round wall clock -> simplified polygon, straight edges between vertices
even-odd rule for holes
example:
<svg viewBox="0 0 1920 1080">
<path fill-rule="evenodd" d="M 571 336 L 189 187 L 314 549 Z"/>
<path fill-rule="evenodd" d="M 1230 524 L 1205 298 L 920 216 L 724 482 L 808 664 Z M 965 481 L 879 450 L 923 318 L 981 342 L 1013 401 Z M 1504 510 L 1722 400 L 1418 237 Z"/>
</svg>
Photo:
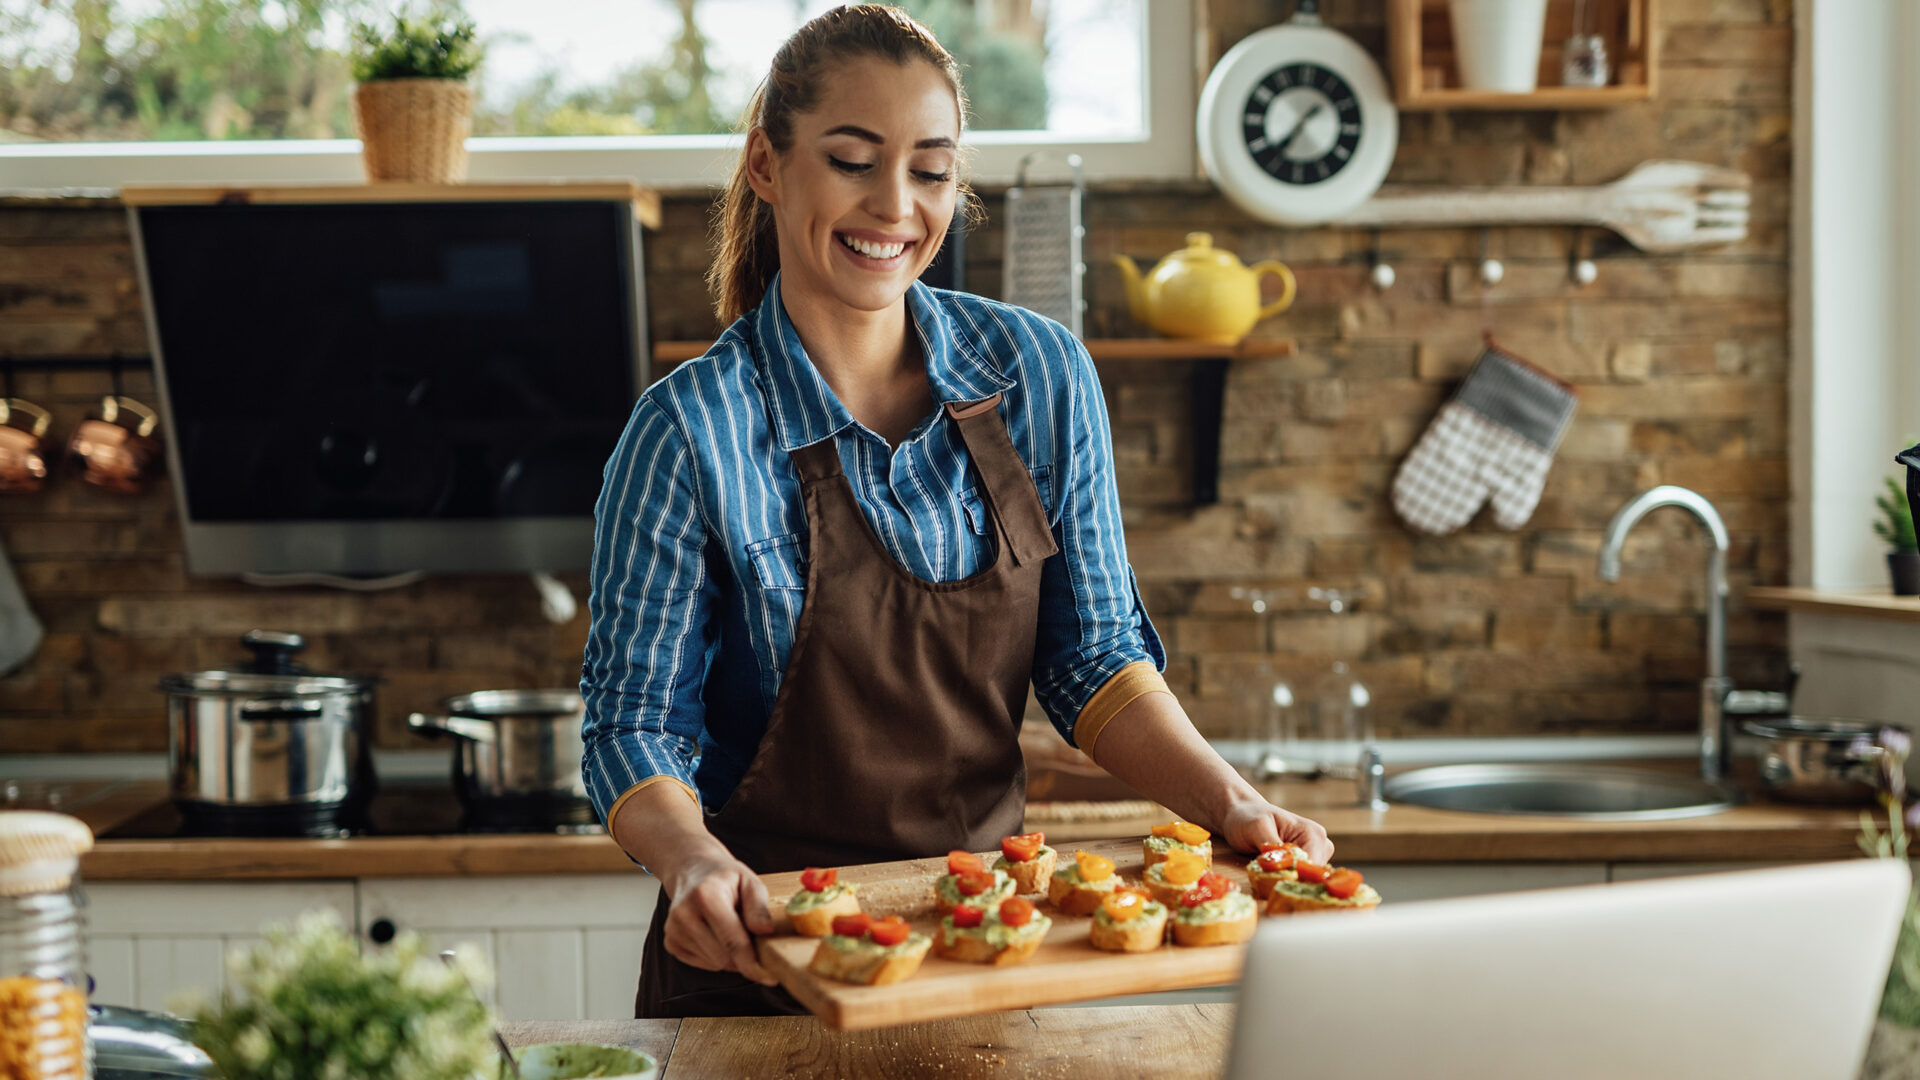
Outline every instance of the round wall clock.
<svg viewBox="0 0 1920 1080">
<path fill-rule="evenodd" d="M 1350 38 L 1321 24 L 1314 4 L 1303 1 L 1300 11 L 1286 23 L 1255 32 L 1234 45 L 1212 70 L 1200 98 L 1197 120 L 1198 149 L 1211 180 L 1236 204 L 1256 218 L 1285 225 L 1310 225 L 1330 220 L 1359 206 L 1379 187 L 1393 160 L 1397 144 L 1397 113 L 1383 75 L 1371 57 Z"/>
</svg>

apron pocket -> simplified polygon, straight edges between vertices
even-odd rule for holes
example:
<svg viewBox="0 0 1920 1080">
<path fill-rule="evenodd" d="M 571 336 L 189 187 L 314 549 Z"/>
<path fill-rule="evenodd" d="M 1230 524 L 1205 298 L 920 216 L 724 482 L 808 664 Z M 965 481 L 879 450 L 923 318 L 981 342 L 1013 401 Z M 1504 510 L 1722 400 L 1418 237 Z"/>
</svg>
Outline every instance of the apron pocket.
<svg viewBox="0 0 1920 1080">
<path fill-rule="evenodd" d="M 754 542 L 747 545 L 745 553 L 754 570 L 756 578 L 763 589 L 782 589 L 803 590 L 805 586 L 805 569 L 799 534 L 793 533 Z"/>
</svg>

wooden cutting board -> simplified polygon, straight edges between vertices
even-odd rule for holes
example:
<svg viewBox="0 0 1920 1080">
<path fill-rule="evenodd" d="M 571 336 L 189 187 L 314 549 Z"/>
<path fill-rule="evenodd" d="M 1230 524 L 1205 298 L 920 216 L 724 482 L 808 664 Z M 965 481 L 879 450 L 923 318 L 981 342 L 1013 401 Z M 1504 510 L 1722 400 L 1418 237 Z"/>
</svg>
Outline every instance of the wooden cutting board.
<svg viewBox="0 0 1920 1080">
<path fill-rule="evenodd" d="M 765 875 L 778 932 L 758 942 L 760 962 L 829 1028 L 857 1030 L 1120 995 L 1222 984 L 1238 979 L 1246 946 L 1184 948 L 1168 943 L 1149 953 L 1113 953 L 1093 948 L 1088 942 L 1091 917 L 1067 917 L 1040 898 L 1029 895 L 1054 922 L 1037 952 L 1025 961 L 1005 968 L 947 960 L 929 953 L 915 975 L 900 983 L 877 987 L 859 986 L 819 977 L 806 970 L 819 942 L 788 932 L 784 917 L 785 901 L 799 888 L 798 873 Z M 838 868 L 840 880 L 857 884 L 863 910 L 876 917 L 897 914 L 907 919 L 916 931 L 933 935 L 939 924 L 931 885 L 947 871 L 944 857 Z M 1060 849 L 1061 866 L 1080 848 L 1112 858 L 1121 877 L 1138 883 L 1145 859 L 1139 836 L 1123 840 L 1098 840 Z M 1248 889 L 1244 868 L 1248 857 L 1216 844 L 1213 869 Z M 980 853 L 990 866 L 1000 853 Z"/>
</svg>

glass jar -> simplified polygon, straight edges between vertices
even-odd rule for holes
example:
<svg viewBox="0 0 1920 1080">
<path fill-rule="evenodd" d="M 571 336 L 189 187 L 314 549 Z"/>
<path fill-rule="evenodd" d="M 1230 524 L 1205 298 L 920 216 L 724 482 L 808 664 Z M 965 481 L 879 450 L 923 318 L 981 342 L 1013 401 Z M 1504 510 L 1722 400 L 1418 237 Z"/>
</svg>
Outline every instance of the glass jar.
<svg viewBox="0 0 1920 1080">
<path fill-rule="evenodd" d="M 81 895 L 75 883 L 79 855 L 92 847 L 92 834 L 84 823 L 66 815 L 37 811 L 0 811 L 0 1080 L 90 1080 L 93 1074 L 91 1048 L 87 1036 L 88 1008 Z"/>
</svg>

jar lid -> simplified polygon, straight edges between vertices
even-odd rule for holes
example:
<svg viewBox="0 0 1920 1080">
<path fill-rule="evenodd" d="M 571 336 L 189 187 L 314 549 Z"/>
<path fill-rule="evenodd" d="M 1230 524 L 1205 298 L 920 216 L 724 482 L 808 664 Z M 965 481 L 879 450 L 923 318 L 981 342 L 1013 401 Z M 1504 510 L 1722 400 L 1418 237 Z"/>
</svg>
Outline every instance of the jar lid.
<svg viewBox="0 0 1920 1080">
<path fill-rule="evenodd" d="M 42 811 L 0 811 L 0 895 L 15 896 L 41 892 L 53 892 L 66 888 L 77 870 L 78 856 L 93 847 L 93 834 L 85 823 L 68 815 Z"/>
</svg>

